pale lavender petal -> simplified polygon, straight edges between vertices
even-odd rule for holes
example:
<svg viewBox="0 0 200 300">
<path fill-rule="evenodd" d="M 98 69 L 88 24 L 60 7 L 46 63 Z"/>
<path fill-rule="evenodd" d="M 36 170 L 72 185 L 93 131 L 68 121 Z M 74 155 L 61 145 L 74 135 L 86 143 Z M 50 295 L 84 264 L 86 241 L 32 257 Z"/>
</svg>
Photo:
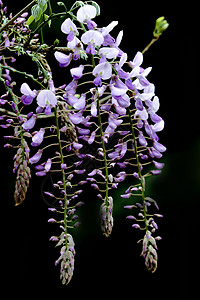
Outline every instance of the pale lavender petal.
<svg viewBox="0 0 200 300">
<path fill-rule="evenodd" d="M 73 147 L 78 150 L 82 148 L 84 146 L 82 144 L 75 142 L 73 142 Z"/>
<path fill-rule="evenodd" d="M 36 146 L 37 144 L 37 146 L 41 144 L 43 140 L 45 130 L 42 128 L 41 127 L 40 131 L 35 134 L 32 139 L 33 145 L 31 146 Z"/>
<path fill-rule="evenodd" d="M 77 99 L 76 103 L 72 106 L 76 109 L 81 110 L 85 108 L 86 104 L 86 95 L 84 94 L 83 93 L 79 99 Z"/>
<path fill-rule="evenodd" d="M 47 171 L 45 172 L 49 172 L 51 168 L 51 159 L 48 159 L 46 163 L 45 162 L 45 167 L 43 168 Z"/>
<path fill-rule="evenodd" d="M 22 124 L 23 129 L 25 130 L 29 130 L 33 128 L 35 124 L 36 120 L 36 116 L 34 114 L 33 116 Z"/>
<path fill-rule="evenodd" d="M 61 31 L 66 34 L 70 34 L 70 32 L 77 33 L 77 28 L 76 26 L 70 18 L 67 18 L 61 25 Z"/>
<path fill-rule="evenodd" d="M 91 134 L 90 138 L 88 140 L 88 144 L 92 144 L 94 141 L 96 134 L 96 133 L 94 130 Z"/>
<path fill-rule="evenodd" d="M 84 66 L 82 65 L 78 66 L 80 67 L 72 68 L 70 71 L 70 72 L 74 80 L 80 79 L 81 78 L 83 74 Z"/>
<path fill-rule="evenodd" d="M 97 106 L 96 102 L 92 102 L 91 107 L 91 115 L 94 117 L 98 116 L 97 115 Z"/>
<path fill-rule="evenodd" d="M 41 158 L 42 154 L 42 150 L 40 148 L 37 153 L 32 157 L 29 159 L 29 162 L 32 164 L 37 163 Z"/>
<path fill-rule="evenodd" d="M 79 123 L 83 122 L 84 118 L 80 112 L 76 113 L 73 114 L 71 113 L 70 112 L 69 117 L 73 124 L 81 124 Z"/>
<path fill-rule="evenodd" d="M 65 54 L 61 52 L 57 51 L 56 50 L 54 54 L 57 61 L 58 61 L 60 66 L 63 67 L 67 67 L 70 63 L 72 59 L 73 55 L 72 57 L 72 53 L 71 53 L 68 55 Z"/>
<path fill-rule="evenodd" d="M 165 152 L 166 151 L 166 147 L 160 143 L 159 142 L 155 142 L 154 141 L 153 146 L 157 151 L 161 152 Z"/>
</svg>

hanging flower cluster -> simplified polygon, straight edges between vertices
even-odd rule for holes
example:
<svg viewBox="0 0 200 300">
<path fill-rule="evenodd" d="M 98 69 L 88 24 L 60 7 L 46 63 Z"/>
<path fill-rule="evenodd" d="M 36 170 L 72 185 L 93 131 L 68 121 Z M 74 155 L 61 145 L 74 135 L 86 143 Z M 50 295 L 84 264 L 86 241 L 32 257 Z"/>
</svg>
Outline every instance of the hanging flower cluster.
<svg viewBox="0 0 200 300">
<path fill-rule="evenodd" d="M 62 68 L 66 68 L 66 73 L 71 76 L 71 82 L 61 82 L 59 87 L 54 86 L 54 75 L 45 57 L 48 47 L 40 45 L 37 35 L 33 36 L 26 22 L 27 13 L 24 13 L 16 19 L 14 24 L 7 27 L 1 36 L 0 53 L 0 81 L 6 92 L 0 97 L 1 113 L 1 127 L 7 129 L 14 129 L 14 134 L 4 137 L 11 142 L 3 146 L 9 148 L 17 148 L 17 152 L 14 158 L 14 172 L 17 173 L 15 194 L 14 198 L 17 205 L 24 201 L 31 176 L 30 170 L 34 169 L 35 176 L 42 177 L 49 173 L 56 174 L 56 180 L 53 185 L 53 191 L 44 191 L 44 196 L 57 201 L 57 207 L 48 208 L 56 217 L 48 219 L 49 223 L 59 224 L 61 231 L 60 236 L 53 236 L 49 239 L 56 242 L 61 249 L 56 265 L 60 264 L 60 277 L 63 284 L 69 283 L 73 275 L 75 254 L 73 237 L 69 234 L 70 228 L 75 228 L 80 225 L 76 211 L 83 203 L 80 198 L 85 186 L 91 186 L 96 192 L 97 199 L 101 200 L 100 211 L 100 224 L 104 235 L 108 236 L 112 233 L 113 221 L 113 208 L 115 200 L 111 191 L 120 187 L 120 183 L 128 178 L 133 182 L 120 196 L 128 199 L 125 208 L 131 213 L 126 218 L 133 221 L 132 228 L 143 229 L 145 233 L 142 241 L 142 253 L 148 270 L 155 271 L 157 266 L 157 247 L 156 240 L 160 240 L 160 236 L 152 237 L 158 228 L 155 218 L 163 217 L 152 209 L 159 209 L 156 201 L 146 195 L 146 178 L 151 175 L 158 175 L 165 164 L 158 161 L 166 150 L 165 146 L 160 143 L 158 133 L 164 129 L 164 120 L 158 114 L 160 104 L 159 99 L 155 94 L 155 85 L 149 81 L 148 76 L 152 67 L 142 68 L 143 54 L 138 51 L 134 58 L 128 59 L 128 54 L 121 49 L 120 45 L 123 35 L 123 30 L 116 37 L 112 37 L 112 30 L 119 24 L 116 20 L 100 29 L 94 20 L 100 13 L 99 5 L 91 0 L 91 5 L 78 0 L 70 10 L 63 13 L 64 20 L 61 25 L 61 32 L 66 35 L 63 47 L 54 47 L 55 64 Z M 6 62 L 14 63 L 19 55 L 24 55 L 36 62 L 39 71 L 38 78 L 9 66 Z M 19 92 L 15 92 L 11 76 L 11 72 L 27 76 L 27 80 L 18 88 Z M 18 27 L 17 36 L 13 35 L 12 26 Z M 1 13 L 4 17 L 7 9 L 1 8 Z M 7 51 L 17 54 L 7 57 Z M 19 45 L 18 39 L 23 42 L 23 46 Z M 92 160 L 92 167 L 87 162 Z M 47 120 L 48 126 L 44 125 Z"/>
</svg>

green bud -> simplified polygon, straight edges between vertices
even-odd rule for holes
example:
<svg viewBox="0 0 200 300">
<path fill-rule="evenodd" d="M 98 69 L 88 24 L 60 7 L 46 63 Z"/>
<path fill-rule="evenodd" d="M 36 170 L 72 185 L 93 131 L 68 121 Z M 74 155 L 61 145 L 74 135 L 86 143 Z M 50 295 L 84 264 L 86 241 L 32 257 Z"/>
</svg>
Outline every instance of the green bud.
<svg viewBox="0 0 200 300">
<path fill-rule="evenodd" d="M 60 42 L 59 39 L 56 39 L 54 42 L 54 46 L 58 46 Z"/>
<path fill-rule="evenodd" d="M 165 19 L 165 17 L 159 17 L 156 21 L 155 28 L 153 34 L 155 38 L 158 38 L 163 32 L 164 31 L 168 28 L 169 24 Z"/>
</svg>

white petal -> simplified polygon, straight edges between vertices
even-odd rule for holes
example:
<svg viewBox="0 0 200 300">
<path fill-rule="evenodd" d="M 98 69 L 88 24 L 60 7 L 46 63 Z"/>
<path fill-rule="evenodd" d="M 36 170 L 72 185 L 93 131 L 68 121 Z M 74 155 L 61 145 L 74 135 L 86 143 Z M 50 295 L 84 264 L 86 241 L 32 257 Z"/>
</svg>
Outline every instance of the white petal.
<svg viewBox="0 0 200 300">
<path fill-rule="evenodd" d="M 102 55 L 106 56 L 107 59 L 111 59 L 116 58 L 119 52 L 119 50 L 115 48 L 105 47 L 104 47 L 99 50 L 99 54 Z"/>
<path fill-rule="evenodd" d="M 111 78 L 112 74 L 112 68 L 111 64 L 107 63 L 109 62 L 104 62 L 102 63 L 101 63 L 94 68 L 93 73 L 94 77 L 96 75 L 98 75 L 103 79 L 105 80 Z"/>
<path fill-rule="evenodd" d="M 123 35 L 123 31 L 124 30 L 120 31 L 117 37 L 115 42 L 115 46 L 118 47 L 120 44 L 122 40 Z"/>
<path fill-rule="evenodd" d="M 77 32 L 77 30 L 76 26 L 72 21 L 70 18 L 66 19 L 61 25 L 61 31 L 66 34 L 68 34 L 71 32 L 69 31 Z"/>
<path fill-rule="evenodd" d="M 105 36 L 116 26 L 118 25 L 118 21 L 112 21 L 108 26 L 103 28 L 102 35 Z"/>
<path fill-rule="evenodd" d="M 91 43 L 97 45 L 95 46 L 99 46 L 104 42 L 104 38 L 103 35 L 99 32 L 95 30 L 90 30 L 86 32 L 82 35 L 81 40 L 84 44 L 88 44 Z"/>
<path fill-rule="evenodd" d="M 77 12 L 77 20 L 82 23 L 86 22 L 87 19 L 91 19 L 95 18 L 95 17 L 97 13 L 96 8 L 92 5 L 85 5 L 81 7 L 80 7 Z"/>
<path fill-rule="evenodd" d="M 153 112 L 157 112 L 159 110 L 160 102 L 159 104 L 159 99 L 156 95 L 153 99 L 152 104 L 152 110 Z"/>
<path fill-rule="evenodd" d="M 158 132 L 163 130 L 164 126 L 164 120 L 160 121 L 160 122 L 153 125 L 152 128 L 154 132 Z"/>
<path fill-rule="evenodd" d="M 20 90 L 22 94 L 27 95 L 27 96 L 32 94 L 32 91 L 27 83 L 23 83 L 21 86 Z"/>
</svg>

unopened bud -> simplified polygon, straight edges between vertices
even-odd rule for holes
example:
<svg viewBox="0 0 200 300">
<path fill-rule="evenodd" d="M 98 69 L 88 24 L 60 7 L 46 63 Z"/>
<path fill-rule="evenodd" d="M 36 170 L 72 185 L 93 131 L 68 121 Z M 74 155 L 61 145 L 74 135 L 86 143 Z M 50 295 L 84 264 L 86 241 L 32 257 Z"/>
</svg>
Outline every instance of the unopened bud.
<svg viewBox="0 0 200 300">
<path fill-rule="evenodd" d="M 165 19 L 165 17 L 159 17 L 156 21 L 155 28 L 153 34 L 155 38 L 157 38 L 168 28 L 169 24 Z"/>
</svg>

